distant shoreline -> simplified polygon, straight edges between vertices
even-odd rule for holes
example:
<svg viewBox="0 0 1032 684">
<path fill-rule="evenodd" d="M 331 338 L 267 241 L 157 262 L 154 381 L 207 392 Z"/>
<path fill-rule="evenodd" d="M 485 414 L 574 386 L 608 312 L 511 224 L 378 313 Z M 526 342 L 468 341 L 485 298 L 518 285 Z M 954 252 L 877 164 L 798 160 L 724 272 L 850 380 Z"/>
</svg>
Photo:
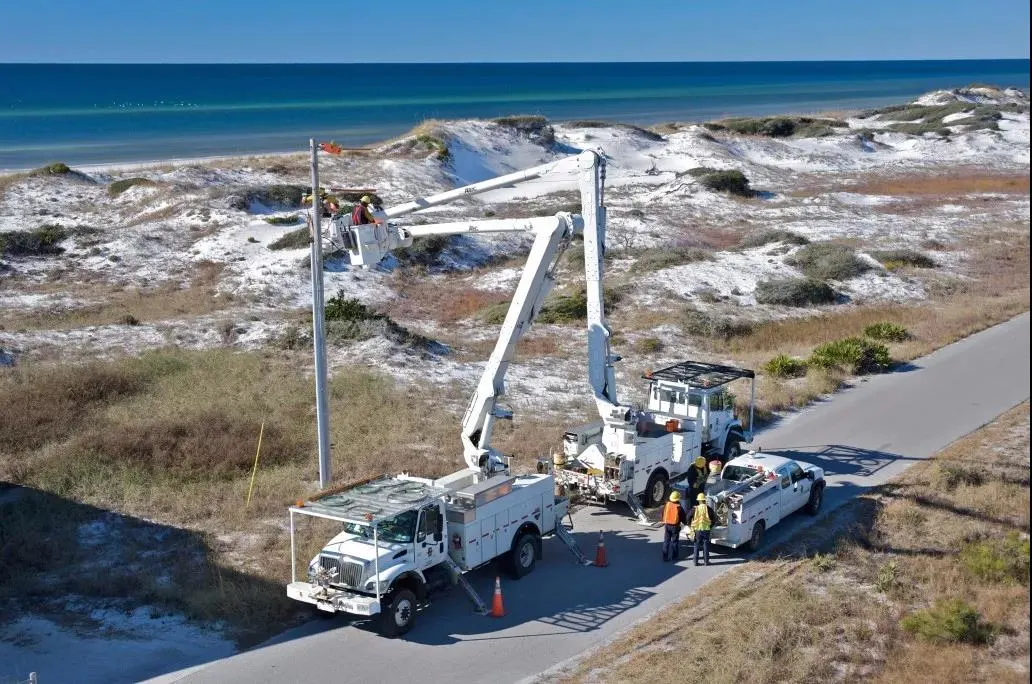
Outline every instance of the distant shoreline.
<svg viewBox="0 0 1032 684">
<path fill-rule="evenodd" d="M 176 65 L 164 64 L 0 64 L 0 79 L 6 86 L 0 97 L 0 168 L 9 173 L 60 161 L 75 166 L 130 168 L 134 165 L 283 154 L 304 151 L 311 136 L 354 148 L 371 146 L 405 133 L 427 119 L 454 121 L 537 114 L 555 122 L 590 119 L 647 126 L 668 122 L 703 122 L 734 116 L 770 116 L 864 109 L 905 102 L 926 92 L 984 83 L 1029 90 L 1029 61 L 1019 60 L 924 60 L 861 62 L 669 62 L 541 63 L 259 65 L 255 64 Z M 60 90 L 37 88 L 40 82 L 62 82 Z"/>
</svg>

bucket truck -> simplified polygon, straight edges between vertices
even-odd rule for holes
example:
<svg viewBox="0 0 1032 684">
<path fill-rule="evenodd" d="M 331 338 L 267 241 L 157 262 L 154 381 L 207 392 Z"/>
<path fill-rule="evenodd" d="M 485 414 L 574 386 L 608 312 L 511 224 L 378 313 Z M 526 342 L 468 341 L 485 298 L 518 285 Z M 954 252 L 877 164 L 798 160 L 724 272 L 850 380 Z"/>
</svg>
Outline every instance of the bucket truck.
<svg viewBox="0 0 1032 684">
<path fill-rule="evenodd" d="M 467 468 L 435 480 L 402 474 L 326 490 L 289 508 L 292 572 L 286 595 L 330 614 L 341 612 L 378 619 L 381 633 L 393 637 L 407 632 L 432 591 L 458 582 L 481 612 L 486 612 L 485 604 L 462 574 L 498 559 L 515 579 L 530 573 L 542 554 L 542 536 L 557 535 L 583 564 L 589 564 L 561 522 L 568 512 L 569 499 L 555 495 L 555 480 L 550 472 L 514 476 L 505 457 L 490 445 L 493 422 L 512 415 L 497 404 L 504 391 L 504 378 L 520 337 L 528 330 L 553 285 L 557 262 L 573 236 L 583 232 L 585 249 L 600 259 L 604 209 L 601 204 L 604 158 L 594 151 L 414 201 L 376 213 L 377 223 L 351 226 L 348 220 L 335 220 L 321 237 L 324 251 L 344 251 L 354 266 L 373 266 L 392 250 L 425 236 L 522 231 L 534 235 L 533 244 L 495 346 L 462 419 L 460 437 Z M 576 173 L 581 179 L 583 214 L 557 213 L 554 217 L 472 221 L 413 226 L 396 226 L 390 219 L 464 197 L 549 174 Z M 340 530 L 308 564 L 304 579 L 297 577 L 296 516 L 328 519 L 341 525 Z M 617 405 L 602 394 L 608 410 L 623 417 L 629 409 Z M 599 368 L 599 378 L 612 380 L 612 368 Z M 596 293 L 588 302 L 601 313 L 601 301 Z"/>
</svg>

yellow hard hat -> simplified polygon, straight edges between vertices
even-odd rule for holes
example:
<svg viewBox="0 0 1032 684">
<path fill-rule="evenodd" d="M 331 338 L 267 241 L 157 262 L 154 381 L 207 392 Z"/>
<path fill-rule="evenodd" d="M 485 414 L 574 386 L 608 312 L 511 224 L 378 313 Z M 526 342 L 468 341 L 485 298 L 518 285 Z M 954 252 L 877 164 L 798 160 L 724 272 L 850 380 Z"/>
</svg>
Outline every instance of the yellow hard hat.
<svg viewBox="0 0 1032 684">
<path fill-rule="evenodd" d="M 701 503 L 706 501 L 706 496 L 704 493 L 700 493 L 697 497 L 697 501 Z"/>
<path fill-rule="evenodd" d="M 676 503 L 680 501 L 680 495 L 678 491 L 674 490 L 675 491 L 672 491 L 669 497 L 669 501 Z"/>
<path fill-rule="evenodd" d="M 704 457 L 700 456 L 696 458 L 694 462 L 697 467 L 701 468 L 705 468 L 706 466 L 706 462 Z"/>
<path fill-rule="evenodd" d="M 360 198 L 360 202 L 364 204 L 367 204 L 371 202 L 371 197 L 368 195 L 364 195 Z"/>
</svg>

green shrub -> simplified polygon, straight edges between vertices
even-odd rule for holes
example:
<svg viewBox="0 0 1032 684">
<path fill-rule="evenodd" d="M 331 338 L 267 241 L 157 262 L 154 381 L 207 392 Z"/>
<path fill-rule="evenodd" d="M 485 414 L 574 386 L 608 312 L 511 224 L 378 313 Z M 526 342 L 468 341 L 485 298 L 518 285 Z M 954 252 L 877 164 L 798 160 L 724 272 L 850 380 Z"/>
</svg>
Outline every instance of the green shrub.
<svg viewBox="0 0 1032 684">
<path fill-rule="evenodd" d="M 715 173 L 719 173 L 718 169 L 707 167 L 696 167 L 683 172 L 694 178 L 700 178 Z M 683 175 L 682 173 L 677 175 Z"/>
<path fill-rule="evenodd" d="M 636 349 L 639 353 L 646 354 L 658 353 L 663 350 L 664 346 L 661 340 L 654 337 L 646 337 L 638 340 L 636 344 Z"/>
<path fill-rule="evenodd" d="M 983 622 L 977 610 L 968 604 L 958 599 L 936 600 L 933 607 L 913 613 L 902 620 L 902 628 L 922 640 L 937 643 L 948 643 L 963 642 L 975 644 L 984 644 L 992 641 L 995 635 L 993 627 Z"/>
<path fill-rule="evenodd" d="M 776 230 L 767 230 L 747 236 L 740 241 L 740 247 L 745 248 L 753 248 L 763 246 L 767 244 L 778 242 L 791 245 L 805 245 L 810 243 L 809 239 L 791 231 L 774 229 Z"/>
<path fill-rule="evenodd" d="M 428 268 L 436 265 L 444 251 L 452 244 L 452 236 L 436 235 L 415 240 L 411 246 L 394 249 L 393 255 L 406 265 L 424 267 Z"/>
<path fill-rule="evenodd" d="M 960 555 L 962 563 L 978 580 L 990 582 L 1029 584 L 1030 562 L 1030 543 L 1028 538 L 1022 539 L 1018 532 L 1011 532 L 1004 538 L 989 539 L 967 544 L 962 550 Z"/>
<path fill-rule="evenodd" d="M 896 587 L 900 582 L 900 571 L 898 563 L 893 560 L 886 563 L 879 568 L 875 581 L 875 585 L 878 590 L 885 593 Z"/>
<path fill-rule="evenodd" d="M 571 294 L 556 294 L 547 298 L 537 317 L 538 322 L 549 324 L 562 324 L 585 320 L 587 316 L 587 299 L 585 290 L 578 290 Z M 613 290 L 605 289 L 603 295 L 603 304 L 608 311 L 614 310 L 620 299 L 620 294 Z"/>
<path fill-rule="evenodd" d="M 835 564 L 835 557 L 828 554 L 817 553 L 812 557 L 811 562 L 813 568 L 818 572 L 826 572 L 834 568 Z"/>
<path fill-rule="evenodd" d="M 150 179 L 138 177 L 119 180 L 112 182 L 108 187 L 108 194 L 112 197 L 116 197 L 132 187 L 137 186 L 153 186 L 157 184 Z"/>
<path fill-rule="evenodd" d="M 922 253 L 912 249 L 901 248 L 899 249 L 870 251 L 870 255 L 888 269 L 893 270 L 906 266 L 920 268 L 934 268 L 936 263 L 932 258 Z"/>
<path fill-rule="evenodd" d="M 927 123 L 897 123 L 887 126 L 886 130 L 912 135 L 923 135 L 927 133 L 934 133 L 947 138 L 951 133 L 950 129 L 939 122 L 934 121 Z"/>
<path fill-rule="evenodd" d="M 451 153 L 445 140 L 441 138 L 428 134 L 423 134 L 416 137 L 417 142 L 429 148 L 435 158 L 441 161 L 446 161 L 451 158 Z"/>
<path fill-rule="evenodd" d="M 912 338 L 912 336 L 906 328 L 898 324 L 887 322 L 879 322 L 865 327 L 863 331 L 863 336 L 871 339 L 889 342 L 902 342 Z"/>
<path fill-rule="evenodd" d="M 709 190 L 717 192 L 725 192 L 731 194 L 748 197 L 754 194 L 749 185 L 749 181 L 745 175 L 740 171 L 736 170 L 726 170 L 724 171 L 717 171 L 701 176 L 700 183 Z"/>
<path fill-rule="evenodd" d="M 362 340 L 380 336 L 397 343 L 418 346 L 428 346 L 431 340 L 413 333 L 399 325 L 385 314 L 378 312 L 355 299 L 346 297 L 342 290 L 325 303 L 326 336 L 331 341 L 354 340 Z"/>
<path fill-rule="evenodd" d="M 736 337 L 740 337 L 749 334 L 753 328 L 752 323 L 746 320 L 712 314 L 692 308 L 686 307 L 681 312 L 677 320 L 683 332 L 688 335 L 699 337 L 726 341 Z"/>
<path fill-rule="evenodd" d="M 984 482 L 984 475 L 980 469 L 970 468 L 958 463 L 941 461 L 936 464 L 932 479 L 938 488 L 950 491 L 961 485 L 974 486 L 981 486 Z"/>
<path fill-rule="evenodd" d="M 842 369 L 856 375 L 878 372 L 886 369 L 892 363 L 888 349 L 882 344 L 858 337 L 850 337 L 820 345 L 814 349 L 808 362 L 809 366 L 825 369 Z"/>
<path fill-rule="evenodd" d="M 709 250 L 693 247 L 686 247 L 671 246 L 645 249 L 638 252 L 636 261 L 629 269 L 631 273 L 644 273 L 697 262 L 714 260 L 714 255 Z"/>
<path fill-rule="evenodd" d="M 69 230 L 57 224 L 45 224 L 34 230 L 30 231 L 16 231 L 0 232 L 0 254 L 11 256 L 40 256 L 61 254 L 64 250 L 58 244 L 71 235 Z"/>
<path fill-rule="evenodd" d="M 845 245 L 824 242 L 808 244 L 802 247 L 786 260 L 788 264 L 799 268 L 807 277 L 820 280 L 845 280 L 859 275 L 868 270 L 870 266 L 857 257 L 853 249 Z"/>
<path fill-rule="evenodd" d="M 265 222 L 271 225 L 292 225 L 297 223 L 300 218 L 300 214 L 292 214 L 287 216 L 269 216 L 264 219 Z"/>
<path fill-rule="evenodd" d="M 509 116 L 493 119 L 493 123 L 510 129 L 528 138 L 534 142 L 546 146 L 551 146 L 555 141 L 555 133 L 554 129 L 545 117 L 536 115 L 525 115 L 521 116 Z"/>
<path fill-rule="evenodd" d="M 493 325 L 499 325 L 503 323 L 509 308 L 510 302 L 501 302 L 489 305 L 480 311 L 477 316 L 482 322 Z"/>
<path fill-rule="evenodd" d="M 800 377 L 806 373 L 807 365 L 804 360 L 796 359 L 785 354 L 779 354 L 763 364 L 762 368 L 765 373 L 773 377 L 782 378 L 789 378 Z"/>
<path fill-rule="evenodd" d="M 814 279 L 787 278 L 758 282 L 755 293 L 756 301 L 760 304 L 802 307 L 814 305 L 833 303 L 836 298 L 835 292 L 827 283 Z"/>
<path fill-rule="evenodd" d="M 740 134 L 763 135 L 773 137 L 789 137 L 795 132 L 796 124 L 793 119 L 785 117 L 759 118 L 743 118 L 724 119 L 723 126 L 727 129 Z"/>
<path fill-rule="evenodd" d="M 55 162 L 31 171 L 29 175 L 38 176 L 62 175 L 71 173 L 71 168 L 66 164 L 62 162 Z"/>
<path fill-rule="evenodd" d="M 296 249 L 308 247 L 310 243 L 310 233 L 307 225 L 285 234 L 268 244 L 268 249 L 275 250 L 292 249 Z"/>
<path fill-rule="evenodd" d="M 235 193 L 230 199 L 229 203 L 231 207 L 240 211 L 250 211 L 254 203 L 270 209 L 293 209 L 301 207 L 303 197 L 310 192 L 310 188 L 306 186 L 283 184 L 275 184 L 262 186 L 251 186 Z"/>
</svg>

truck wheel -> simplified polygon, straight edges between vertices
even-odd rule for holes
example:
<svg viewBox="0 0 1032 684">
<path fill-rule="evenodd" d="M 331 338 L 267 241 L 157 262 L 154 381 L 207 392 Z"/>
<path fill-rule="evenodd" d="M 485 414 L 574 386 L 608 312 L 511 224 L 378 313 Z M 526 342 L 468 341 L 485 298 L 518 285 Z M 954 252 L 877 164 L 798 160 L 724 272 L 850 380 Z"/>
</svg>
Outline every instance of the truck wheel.
<svg viewBox="0 0 1032 684">
<path fill-rule="evenodd" d="M 643 503 L 646 508 L 651 508 L 662 505 L 666 501 L 669 491 L 668 479 L 664 471 L 657 469 L 651 475 L 647 483 L 643 498 Z"/>
<path fill-rule="evenodd" d="M 730 433 L 727 438 L 723 454 L 723 460 L 725 464 L 730 460 L 740 456 L 742 452 L 740 444 L 740 437 L 735 433 Z"/>
<path fill-rule="evenodd" d="M 381 635 L 390 638 L 402 635 L 409 631 L 416 621 L 417 600 L 415 594 L 407 588 L 399 588 L 391 593 L 389 601 L 381 608 L 380 629 Z"/>
<path fill-rule="evenodd" d="M 809 500 L 806 506 L 806 512 L 812 516 L 817 515 L 821 507 L 823 500 L 823 493 L 824 487 L 823 482 L 819 484 L 815 485 L 811 492 Z"/>
<path fill-rule="evenodd" d="M 751 537 L 747 545 L 749 551 L 754 552 L 758 550 L 762 542 L 763 535 L 765 530 L 765 522 L 761 520 L 754 525 Z"/>
<path fill-rule="evenodd" d="M 525 532 L 517 538 L 511 550 L 508 564 L 509 573 L 513 579 L 519 579 L 528 574 L 534 569 L 537 558 L 537 549 L 540 542 L 539 536 L 531 532 Z"/>
</svg>

